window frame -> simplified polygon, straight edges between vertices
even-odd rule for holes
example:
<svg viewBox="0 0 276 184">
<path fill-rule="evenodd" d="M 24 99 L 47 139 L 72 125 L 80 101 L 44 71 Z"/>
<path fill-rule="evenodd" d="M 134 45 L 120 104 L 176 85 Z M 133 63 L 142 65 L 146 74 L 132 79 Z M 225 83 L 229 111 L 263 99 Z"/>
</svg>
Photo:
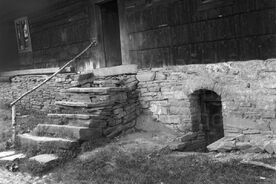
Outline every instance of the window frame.
<svg viewBox="0 0 276 184">
<path fill-rule="evenodd" d="M 21 53 L 32 52 L 32 44 L 31 40 L 30 29 L 29 24 L 28 17 L 24 16 L 26 17 L 21 17 L 15 20 L 14 21 L 16 36 L 18 51 L 18 53 Z M 21 41 L 19 35 L 21 33 L 25 34 L 24 33 L 24 32 L 23 28 L 18 28 L 18 24 L 20 24 L 20 22 L 21 22 L 24 21 L 27 27 L 26 33 L 28 34 L 28 41 L 26 41 L 27 47 L 21 48 Z"/>
</svg>

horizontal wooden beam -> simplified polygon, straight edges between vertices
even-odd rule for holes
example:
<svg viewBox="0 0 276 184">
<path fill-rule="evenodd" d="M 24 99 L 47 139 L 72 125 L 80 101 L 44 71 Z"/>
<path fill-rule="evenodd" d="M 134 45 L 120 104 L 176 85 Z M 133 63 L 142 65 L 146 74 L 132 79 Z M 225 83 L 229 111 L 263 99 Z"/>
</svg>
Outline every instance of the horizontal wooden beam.
<svg viewBox="0 0 276 184">
<path fill-rule="evenodd" d="M 35 69 L 19 70 L 4 72 L 0 72 L 0 77 L 9 77 L 25 75 L 39 75 L 48 74 L 52 74 L 58 71 L 60 69 L 56 67 L 57 68 L 51 68 Z M 67 68 L 63 71 L 66 72 L 71 72 L 70 68 Z"/>
</svg>

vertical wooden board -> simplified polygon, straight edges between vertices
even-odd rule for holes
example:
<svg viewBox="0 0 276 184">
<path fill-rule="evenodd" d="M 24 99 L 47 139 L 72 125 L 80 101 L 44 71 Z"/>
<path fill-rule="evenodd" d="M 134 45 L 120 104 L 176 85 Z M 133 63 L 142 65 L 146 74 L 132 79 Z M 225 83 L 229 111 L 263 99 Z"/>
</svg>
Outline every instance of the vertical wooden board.
<svg viewBox="0 0 276 184">
<path fill-rule="evenodd" d="M 147 18 L 151 18 L 152 17 L 153 21 L 152 22 L 152 27 L 154 28 L 164 25 L 168 24 L 167 15 L 167 11 L 166 7 L 168 6 L 164 6 L 167 4 L 163 4 L 156 6 L 152 7 L 152 16 Z"/>
<path fill-rule="evenodd" d="M 223 41 L 218 41 L 217 44 L 217 50 L 216 50 L 218 55 L 219 61 L 220 62 L 225 62 L 226 60 L 226 51 L 227 47 L 226 45 L 226 41 L 222 40 Z"/>
<path fill-rule="evenodd" d="M 241 14 L 240 17 L 240 31 L 241 31 L 239 36 L 244 36 L 248 35 L 248 20 L 247 22 L 248 16 L 245 14 Z"/>
<path fill-rule="evenodd" d="M 245 38 L 239 39 L 239 44 L 240 48 L 239 46 L 240 59 L 243 60 L 248 60 L 258 58 L 258 52 L 256 42 L 256 38 L 252 37 L 248 38 Z"/>
<path fill-rule="evenodd" d="M 178 45 L 185 44 L 189 42 L 189 34 L 188 25 L 180 25 L 182 26 L 177 26 L 171 27 L 172 33 L 171 37 L 172 41 L 172 45 Z"/>
<path fill-rule="evenodd" d="M 234 17 L 229 17 L 227 18 L 226 19 L 226 24 L 227 22 L 226 27 L 226 32 L 227 36 L 225 37 L 230 38 L 232 38 L 236 36 L 235 24 Z"/>
<path fill-rule="evenodd" d="M 180 2 L 179 1 L 175 1 L 171 3 L 170 2 L 169 7 L 168 18 L 170 26 L 171 25 L 179 25 L 180 19 L 180 18 L 179 14 L 181 10 L 179 6 L 180 4 Z"/>
<path fill-rule="evenodd" d="M 152 55 L 150 55 L 149 56 L 148 51 L 144 50 L 145 51 L 140 51 L 141 57 L 142 68 L 148 68 L 152 67 L 151 64 L 152 58 L 151 60 Z"/>
<path fill-rule="evenodd" d="M 129 42 L 128 46 L 128 50 L 135 50 L 135 46 L 134 48 L 135 45 L 134 43 L 135 37 L 134 39 L 135 35 L 133 32 L 132 34 L 128 34 L 128 38 Z"/>
<path fill-rule="evenodd" d="M 200 63 L 201 59 L 201 55 L 202 55 L 200 48 L 198 44 L 191 44 L 190 47 L 190 61 L 189 59 L 188 64 L 193 64 Z"/>
<path fill-rule="evenodd" d="M 137 64 L 140 69 L 142 65 L 142 61 L 141 61 L 139 57 L 138 59 L 138 51 L 129 51 L 130 59 L 131 64 Z"/>
<path fill-rule="evenodd" d="M 135 17 L 135 13 L 130 11 L 131 10 L 127 11 L 126 15 L 127 19 L 127 27 L 128 33 L 131 33 L 136 31 L 136 26 L 135 22 L 136 24 L 135 20 L 136 21 Z"/>
<path fill-rule="evenodd" d="M 152 17 L 153 19 L 152 12 L 152 8 L 145 8 L 142 12 L 141 16 L 142 26 L 141 30 L 148 30 L 152 28 L 153 26 Z"/>
<path fill-rule="evenodd" d="M 230 16 L 233 15 L 233 5 L 231 5 L 227 6 L 218 8 L 220 9 L 220 15 L 224 17 L 226 16 Z"/>
<path fill-rule="evenodd" d="M 170 52 L 168 48 L 164 48 L 162 49 L 157 49 L 145 50 L 141 51 L 142 57 L 142 68 L 157 67 L 161 67 L 165 65 L 169 62 L 170 58 Z"/>
<path fill-rule="evenodd" d="M 268 10 L 260 12 L 262 15 L 263 22 L 265 33 L 265 34 L 274 33 L 276 32 L 276 9 L 270 9 L 272 10 Z"/>
<path fill-rule="evenodd" d="M 266 59 L 276 57 L 276 34 L 274 34 L 272 35 L 258 36 L 257 39 L 257 46 L 260 60 L 261 59 Z"/>
<path fill-rule="evenodd" d="M 208 43 L 203 43 L 202 52 L 202 63 L 205 64 L 209 63 L 213 63 L 215 62 L 215 58 L 214 51 L 215 51 L 214 47 L 213 42 L 206 42 Z"/>
<path fill-rule="evenodd" d="M 196 20 L 197 22 L 197 14 L 200 1 L 201 0 L 194 0 L 190 1 L 190 6 L 189 6 L 191 15 L 192 17 L 191 16 L 191 21 L 195 22 Z"/>
<path fill-rule="evenodd" d="M 179 45 L 181 42 L 181 40 L 177 39 L 180 31 L 181 31 L 181 26 L 174 26 L 172 27 L 171 28 L 171 37 L 172 45 L 174 46 L 175 45 Z"/>
<path fill-rule="evenodd" d="M 256 0 L 256 9 L 260 9 L 271 8 L 276 7 L 276 3 L 275 0 Z"/>
<path fill-rule="evenodd" d="M 159 29 L 161 30 L 157 32 L 159 33 L 155 35 L 158 35 L 156 45 L 156 47 L 166 47 L 171 45 L 171 31 L 170 27 L 165 27 L 161 29 Z"/>
<path fill-rule="evenodd" d="M 190 59 L 189 45 L 185 45 L 181 46 L 173 47 L 173 53 L 172 51 L 173 59 L 173 63 L 177 65 L 181 65 L 188 64 L 188 62 Z"/>
<path fill-rule="evenodd" d="M 239 56 L 238 54 L 239 52 L 238 50 L 239 46 L 238 48 L 238 44 L 237 40 L 233 39 L 229 40 L 227 42 L 227 59 L 230 60 L 239 60 Z"/>
<path fill-rule="evenodd" d="M 207 27 L 206 25 L 207 33 L 207 41 L 211 41 L 215 39 L 215 30 L 216 26 L 215 24 L 215 20 L 208 20 L 206 23 Z"/>
<path fill-rule="evenodd" d="M 182 12 L 183 10 L 184 16 L 183 15 L 182 19 L 181 23 L 186 24 L 186 23 L 190 23 L 191 21 L 192 14 L 191 7 L 190 8 L 191 1 L 189 0 L 185 0 L 183 3 L 182 8 Z"/>
<path fill-rule="evenodd" d="M 197 32 L 196 28 L 196 24 L 195 23 L 191 23 L 189 26 L 189 32 L 190 40 L 189 38 L 190 42 L 191 43 L 197 42 L 196 41 L 196 32 Z"/>
</svg>

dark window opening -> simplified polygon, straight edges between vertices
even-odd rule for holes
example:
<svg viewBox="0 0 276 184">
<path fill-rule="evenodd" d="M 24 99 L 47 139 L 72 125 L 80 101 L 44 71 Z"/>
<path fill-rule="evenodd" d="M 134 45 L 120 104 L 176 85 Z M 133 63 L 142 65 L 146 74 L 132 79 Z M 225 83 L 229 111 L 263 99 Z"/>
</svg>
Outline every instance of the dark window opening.
<svg viewBox="0 0 276 184">
<path fill-rule="evenodd" d="M 16 19 L 15 22 L 16 37 L 17 39 L 18 51 L 19 53 L 28 52 L 32 51 L 32 49 L 30 33 L 28 19 L 27 17 L 23 17 L 23 18 Z"/>
</svg>

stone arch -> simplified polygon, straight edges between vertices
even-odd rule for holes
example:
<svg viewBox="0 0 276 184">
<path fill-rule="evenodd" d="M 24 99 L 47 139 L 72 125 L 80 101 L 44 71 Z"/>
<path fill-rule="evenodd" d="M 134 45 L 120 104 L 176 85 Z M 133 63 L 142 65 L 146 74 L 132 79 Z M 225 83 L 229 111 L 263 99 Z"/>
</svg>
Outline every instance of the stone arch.
<svg viewBox="0 0 276 184">
<path fill-rule="evenodd" d="M 206 147 L 210 144 L 218 140 L 224 136 L 223 120 L 222 111 L 222 107 L 221 96 L 215 92 L 211 90 L 207 89 L 200 89 L 195 91 L 191 94 L 189 96 L 191 116 L 192 129 L 193 133 L 197 133 L 197 141 L 199 146 L 202 150 L 206 150 Z"/>
</svg>

